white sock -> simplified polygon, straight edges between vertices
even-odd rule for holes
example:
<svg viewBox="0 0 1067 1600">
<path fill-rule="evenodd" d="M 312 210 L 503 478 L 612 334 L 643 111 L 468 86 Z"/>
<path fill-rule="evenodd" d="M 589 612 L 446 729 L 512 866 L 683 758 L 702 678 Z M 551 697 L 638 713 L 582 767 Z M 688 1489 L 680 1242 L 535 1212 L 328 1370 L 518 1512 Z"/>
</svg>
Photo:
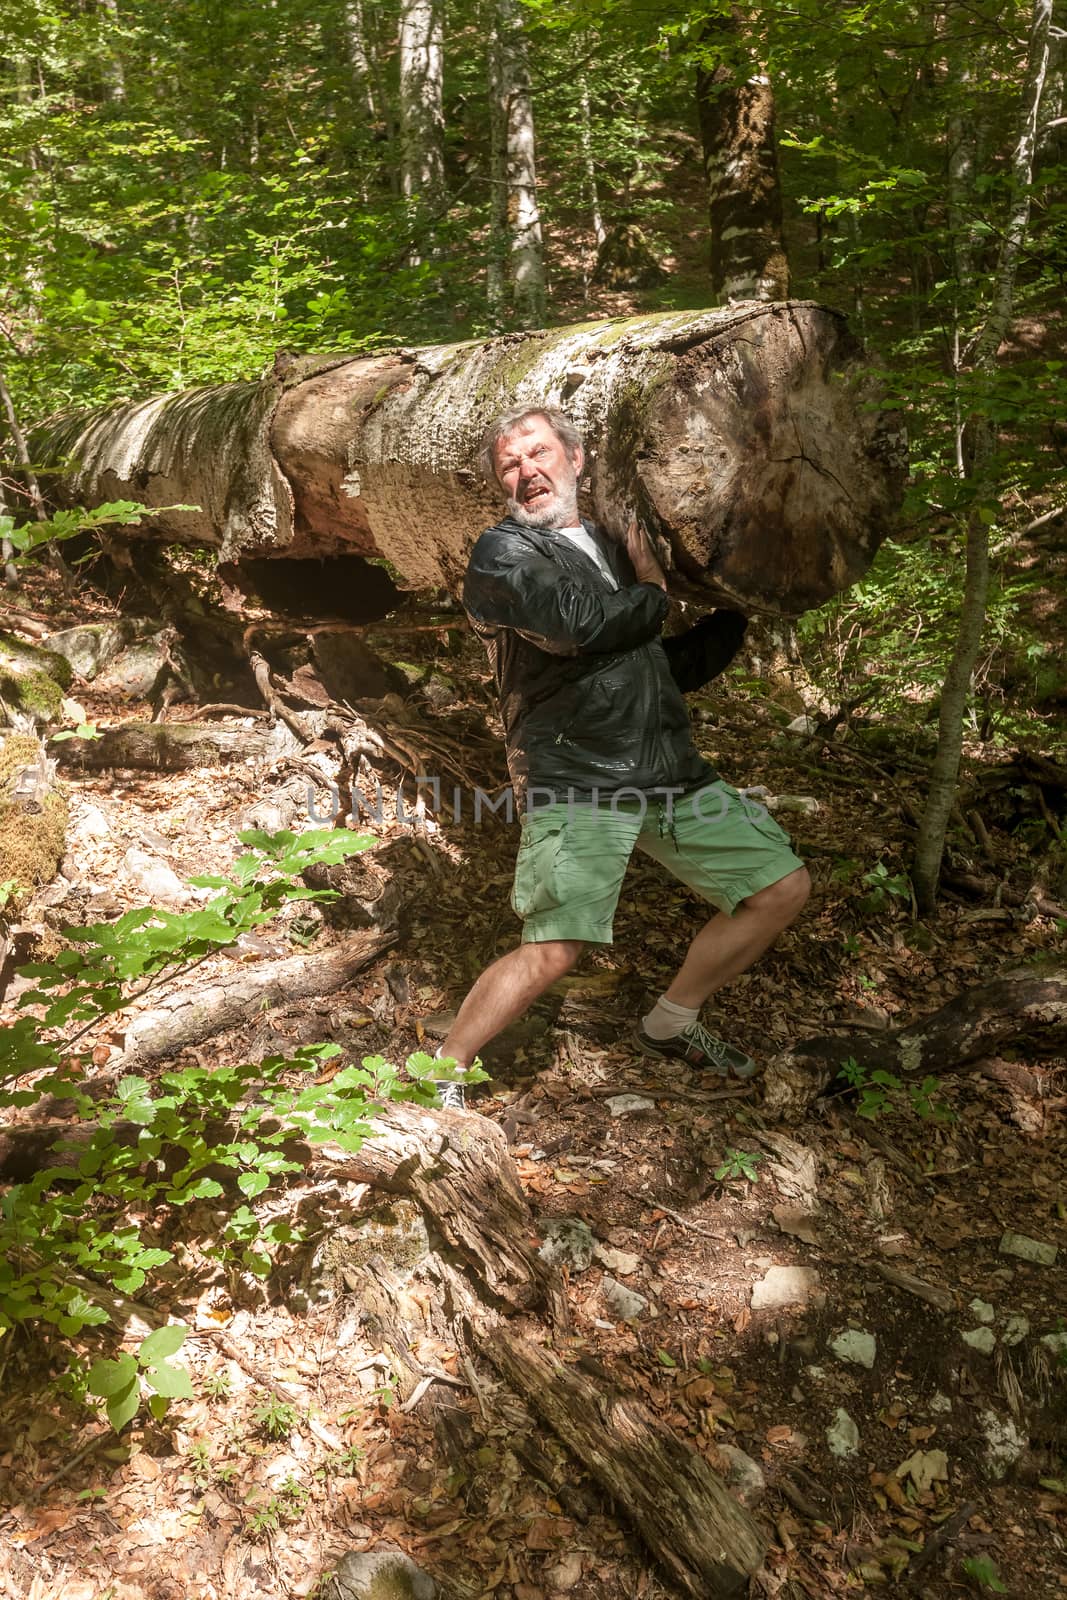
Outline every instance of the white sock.
<svg viewBox="0 0 1067 1600">
<path fill-rule="evenodd" d="M 443 1046 L 438 1046 L 434 1053 L 434 1059 L 437 1060 L 442 1058 L 443 1054 Z M 459 1068 L 460 1071 L 465 1073 L 466 1068 Z"/>
<path fill-rule="evenodd" d="M 665 996 L 661 996 L 650 1013 L 643 1018 L 642 1026 L 647 1034 L 653 1039 L 662 1040 L 677 1035 L 686 1027 L 698 1019 L 700 1008 L 688 1008 L 669 1001 Z"/>
</svg>

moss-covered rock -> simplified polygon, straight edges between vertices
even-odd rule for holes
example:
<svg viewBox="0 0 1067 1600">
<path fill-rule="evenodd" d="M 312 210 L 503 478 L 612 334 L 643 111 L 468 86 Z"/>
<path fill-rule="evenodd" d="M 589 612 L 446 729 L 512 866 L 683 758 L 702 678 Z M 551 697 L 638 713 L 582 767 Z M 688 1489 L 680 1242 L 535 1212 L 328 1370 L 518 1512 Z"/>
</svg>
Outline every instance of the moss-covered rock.
<svg viewBox="0 0 1067 1600">
<path fill-rule="evenodd" d="M 68 661 L 57 652 L 29 645 L 12 634 L 0 631 L 0 724 L 10 724 L 10 712 L 16 711 L 32 717 L 38 723 L 46 724 L 61 720 L 64 694 L 71 682 L 72 670 Z"/>
<path fill-rule="evenodd" d="M 38 887 L 54 878 L 64 853 L 68 813 L 67 801 L 58 786 L 45 793 L 40 811 L 28 811 L 13 797 L 19 773 L 41 761 L 42 753 L 38 741 L 29 735 L 11 734 L 0 747 L 0 884 L 7 888 L 6 905 L 18 910 Z"/>
</svg>

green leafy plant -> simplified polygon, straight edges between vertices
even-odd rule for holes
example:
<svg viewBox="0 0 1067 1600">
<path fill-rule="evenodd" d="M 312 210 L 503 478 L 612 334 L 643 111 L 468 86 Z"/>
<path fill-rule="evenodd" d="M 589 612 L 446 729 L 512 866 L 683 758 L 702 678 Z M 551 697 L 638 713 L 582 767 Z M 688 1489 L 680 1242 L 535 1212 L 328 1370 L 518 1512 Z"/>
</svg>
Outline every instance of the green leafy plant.
<svg viewBox="0 0 1067 1600">
<path fill-rule="evenodd" d="M 848 1089 L 857 1092 L 856 1113 L 870 1120 L 878 1119 L 895 1101 L 907 1105 L 911 1112 L 923 1120 L 946 1122 L 953 1120 L 954 1114 L 945 1102 L 936 1098 L 941 1086 L 941 1079 L 928 1074 L 920 1082 L 906 1081 L 884 1069 L 870 1070 L 850 1056 L 840 1068 L 837 1076 Z"/>
<path fill-rule="evenodd" d="M 968 1579 L 982 1588 L 998 1594 L 1008 1594 L 1008 1589 L 1003 1581 L 995 1564 L 990 1557 L 966 1557 L 962 1563 L 962 1570 Z"/>
<path fill-rule="evenodd" d="M 216 1373 L 208 1373 L 203 1376 L 201 1384 L 204 1395 L 210 1400 L 218 1401 L 229 1397 L 232 1392 L 232 1380 L 228 1371 L 223 1370 Z"/>
<path fill-rule="evenodd" d="M 6 539 L 15 551 L 13 559 L 17 562 L 47 544 L 60 543 L 86 532 L 91 532 L 103 527 L 139 525 L 145 518 L 176 511 L 197 511 L 200 507 L 183 505 L 150 508 L 138 502 L 117 501 L 105 503 L 93 509 L 71 508 L 57 511 L 50 518 L 18 525 L 9 513 L 0 514 L 0 539 Z"/>
<path fill-rule="evenodd" d="M 743 1179 L 751 1183 L 758 1182 L 757 1164 L 764 1158 L 761 1153 L 727 1147 L 721 1164 L 715 1169 L 714 1176 L 718 1182 Z"/>
<path fill-rule="evenodd" d="M 862 880 L 868 891 L 861 903 L 864 911 L 875 912 L 883 910 L 895 900 L 910 906 L 912 895 L 910 881 L 906 874 L 892 874 L 884 862 L 880 861 L 872 869 L 865 873 Z"/>
<path fill-rule="evenodd" d="M 193 1391 L 188 1371 L 183 1367 L 173 1365 L 169 1359 L 181 1346 L 186 1336 L 186 1328 L 172 1324 L 155 1330 L 144 1339 L 135 1355 L 123 1351 L 116 1359 L 100 1359 L 90 1367 L 87 1378 L 88 1393 L 103 1399 L 107 1416 L 115 1432 L 119 1432 L 135 1417 L 146 1391 L 152 1414 L 157 1420 L 166 1414 L 171 1398 L 192 1399 Z"/>
<path fill-rule="evenodd" d="M 270 1395 L 254 1408 L 251 1415 L 254 1426 L 267 1439 L 276 1441 L 288 1438 L 296 1425 L 298 1413 L 296 1408 L 293 1404 L 280 1400 L 276 1395 Z"/>
</svg>

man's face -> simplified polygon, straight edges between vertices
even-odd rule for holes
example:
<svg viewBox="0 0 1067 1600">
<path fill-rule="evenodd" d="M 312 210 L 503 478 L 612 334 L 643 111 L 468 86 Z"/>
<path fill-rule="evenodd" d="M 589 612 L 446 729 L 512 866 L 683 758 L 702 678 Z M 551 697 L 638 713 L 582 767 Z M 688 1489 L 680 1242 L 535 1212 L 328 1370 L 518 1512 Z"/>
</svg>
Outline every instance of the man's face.
<svg viewBox="0 0 1067 1600">
<path fill-rule="evenodd" d="M 494 453 L 496 475 L 508 498 L 508 509 L 516 520 L 529 527 L 551 530 L 578 524 L 577 484 L 583 461 L 582 449 L 568 450 L 557 436 L 547 418 L 534 416 L 530 418 L 513 434 L 497 442 Z"/>
</svg>

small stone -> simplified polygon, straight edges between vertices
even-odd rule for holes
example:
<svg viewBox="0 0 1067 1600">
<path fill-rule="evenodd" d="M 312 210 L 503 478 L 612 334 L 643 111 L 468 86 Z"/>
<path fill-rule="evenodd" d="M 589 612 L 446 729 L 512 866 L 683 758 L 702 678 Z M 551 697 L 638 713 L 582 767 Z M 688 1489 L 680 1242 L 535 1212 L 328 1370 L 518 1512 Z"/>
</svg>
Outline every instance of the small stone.
<svg viewBox="0 0 1067 1600">
<path fill-rule="evenodd" d="M 434 1580 L 401 1551 L 379 1549 L 358 1553 L 350 1552 L 341 1558 L 325 1589 L 330 1600 L 436 1600 L 437 1586 Z"/>
<path fill-rule="evenodd" d="M 89 803 L 82 807 L 78 816 L 69 831 L 69 836 L 74 839 L 89 838 L 106 838 L 110 832 L 110 825 L 104 812 L 96 804 Z"/>
<path fill-rule="evenodd" d="M 622 1277 L 630 1276 L 639 1270 L 641 1263 L 641 1257 L 635 1253 L 624 1251 L 611 1246 L 598 1243 L 594 1246 L 593 1254 L 596 1259 L 613 1274 Z"/>
<path fill-rule="evenodd" d="M 716 1449 L 726 1465 L 726 1482 L 744 1506 L 751 1508 L 756 1504 L 765 1492 L 766 1484 L 764 1473 L 754 1459 L 737 1447 L 727 1444 L 719 1444 Z"/>
<path fill-rule="evenodd" d="M 818 814 L 821 808 L 820 803 L 814 796 L 782 794 L 777 796 L 767 795 L 763 802 L 771 813 L 797 813 L 807 815 Z"/>
<path fill-rule="evenodd" d="M 763 1278 L 752 1287 L 751 1306 L 753 1310 L 772 1308 L 795 1304 L 806 1304 L 822 1298 L 819 1274 L 812 1268 L 801 1266 L 772 1266 Z"/>
<path fill-rule="evenodd" d="M 860 1440 L 859 1430 L 855 1422 L 844 1408 L 838 1407 L 834 1415 L 834 1421 L 826 1430 L 827 1443 L 832 1454 L 842 1458 L 852 1456 L 858 1451 Z"/>
<path fill-rule="evenodd" d="M 953 1403 L 950 1397 L 941 1392 L 935 1392 L 928 1403 L 928 1410 L 935 1415 L 941 1415 L 951 1412 Z"/>
<path fill-rule="evenodd" d="M 1021 1434 L 1010 1417 L 1001 1417 L 990 1409 L 979 1413 L 979 1422 L 987 1444 L 987 1461 L 991 1477 L 1000 1481 L 1018 1461 L 1028 1446 L 1028 1438 Z"/>
<path fill-rule="evenodd" d="M 1020 1314 L 1016 1314 L 1009 1317 L 1001 1334 L 1001 1341 L 1005 1346 L 1013 1347 L 1019 1344 L 1029 1335 L 1031 1326 L 1028 1318 Z"/>
<path fill-rule="evenodd" d="M 583 1567 L 583 1556 L 580 1550 L 572 1550 L 561 1556 L 557 1562 L 545 1569 L 545 1576 L 552 1588 L 557 1591 L 567 1593 L 576 1586 L 582 1577 Z"/>
<path fill-rule="evenodd" d="M 1053 1265 L 1057 1257 L 1057 1246 L 1006 1230 L 1000 1242 L 999 1253 L 1011 1255 L 1032 1263 L 1047 1266 Z"/>
<path fill-rule="evenodd" d="M 983 1326 L 971 1330 L 965 1331 L 962 1336 L 965 1343 L 972 1348 L 987 1356 L 993 1353 L 996 1343 L 996 1336 L 990 1327 Z"/>
<path fill-rule="evenodd" d="M 625 1321 L 635 1320 L 649 1305 L 649 1301 L 641 1295 L 629 1289 L 609 1275 L 605 1274 L 601 1282 L 601 1291 L 605 1306 L 618 1320 Z"/>
<path fill-rule="evenodd" d="M 630 1093 L 626 1093 L 610 1097 L 605 1102 L 612 1116 L 617 1117 L 640 1112 L 655 1110 L 655 1103 L 647 1097 Z"/>
<path fill-rule="evenodd" d="M 816 1246 L 818 1241 L 813 1218 L 810 1214 L 796 1207 L 782 1205 L 772 1208 L 772 1215 L 781 1232 L 800 1239 L 804 1242 Z"/>
<path fill-rule="evenodd" d="M 188 888 L 167 864 L 135 846 L 128 849 L 123 859 L 123 870 L 130 883 L 152 903 L 158 902 L 184 904 L 190 897 Z"/>
<path fill-rule="evenodd" d="M 1040 1342 L 1046 1348 L 1054 1355 L 1058 1357 L 1067 1356 L 1067 1331 L 1055 1331 L 1042 1336 Z"/>
<path fill-rule="evenodd" d="M 984 1324 L 989 1324 L 993 1322 L 995 1317 L 995 1309 L 993 1305 L 978 1298 L 974 1298 L 970 1303 L 969 1307 L 978 1322 Z"/>
<path fill-rule="evenodd" d="M 597 1242 L 588 1225 L 581 1218 L 564 1217 L 551 1219 L 543 1228 L 544 1239 L 537 1255 L 549 1266 L 565 1265 L 573 1272 L 580 1273 L 586 1271 L 592 1262 Z"/>
<path fill-rule="evenodd" d="M 862 1330 L 847 1329 L 830 1342 L 830 1349 L 840 1360 L 861 1366 L 869 1370 L 873 1368 L 876 1354 L 876 1341 L 875 1336 Z"/>
</svg>

